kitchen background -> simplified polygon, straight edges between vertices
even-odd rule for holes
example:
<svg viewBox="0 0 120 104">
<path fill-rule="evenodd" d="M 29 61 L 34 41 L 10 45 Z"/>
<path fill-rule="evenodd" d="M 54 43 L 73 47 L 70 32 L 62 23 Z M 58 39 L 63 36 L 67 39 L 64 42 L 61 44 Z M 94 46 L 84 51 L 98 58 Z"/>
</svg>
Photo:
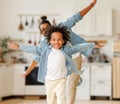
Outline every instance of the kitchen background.
<svg viewBox="0 0 120 104">
<path fill-rule="evenodd" d="M 56 20 L 56 22 L 62 21 L 64 20 L 73 14 L 84 8 L 86 6 L 92 1 L 90 0 L 83 0 L 77 1 L 71 0 L 61 1 L 51 0 L 50 2 L 46 0 L 45 1 L 35 0 L 37 1 L 29 0 L 30 1 L 26 0 L 25 1 L 19 0 L 10 0 L 12 1 L 5 0 L 1 0 L 0 3 L 0 17 L 0 36 L 6 35 L 11 37 L 13 39 L 24 40 L 22 41 L 28 42 L 31 38 L 33 43 L 34 43 L 35 39 L 38 43 L 39 37 L 38 22 L 39 17 L 44 14 L 48 16 L 48 20 L 49 18 L 51 20 L 55 18 Z M 119 1 L 118 0 L 109 2 L 109 0 L 107 0 L 103 1 L 99 0 L 93 10 L 88 13 L 83 19 L 82 21 L 78 23 L 78 25 L 74 27 L 74 31 L 79 34 L 88 37 L 84 37 L 87 39 L 89 37 L 90 39 L 96 36 L 102 36 L 98 39 L 102 38 L 103 40 L 107 39 L 108 41 L 112 39 L 119 33 L 120 33 L 119 27 L 120 25 L 119 19 L 120 13 Z M 21 22 L 24 26 L 24 30 L 20 32 L 18 28 Z M 35 24 L 36 24 L 32 29 L 27 27 L 30 27 L 32 19 L 33 19 Z M 26 26 L 25 23 L 27 20 L 29 24 L 28 25 L 30 26 Z M 30 59 L 26 61 L 29 61 L 30 63 L 31 59 Z M 111 52 L 109 56 L 111 57 Z M 31 58 L 28 56 L 27 56 L 27 57 Z M 55 4 L 54 6 L 52 5 Z M 94 38 L 97 39 L 99 38 Z M 108 50 L 107 48 L 106 51 Z"/>
<path fill-rule="evenodd" d="M 113 94 L 112 83 L 112 63 L 114 51 L 113 48 L 113 43 L 120 38 L 120 28 L 119 30 L 120 24 L 120 5 L 119 7 L 120 1 L 118 0 L 98 0 L 96 5 L 93 8 L 73 29 L 73 30 L 84 38 L 89 41 L 95 41 L 103 43 L 106 43 L 105 47 L 99 50 L 94 50 L 92 55 L 87 58 L 83 56 L 83 61 L 85 64 L 83 65 L 83 69 L 88 69 L 83 76 L 83 77 L 86 82 L 85 82 L 80 86 L 78 86 L 77 99 L 80 99 L 82 94 L 86 95 L 81 97 L 84 99 L 90 99 L 90 95 L 91 97 L 98 96 L 106 96 L 112 98 Z M 77 1 L 73 0 L 59 0 L 61 1 L 53 0 L 50 1 L 48 0 L 0 0 L 0 41 L 2 41 L 3 37 L 6 36 L 6 37 L 10 36 L 10 39 L 14 42 L 22 43 L 26 44 L 30 43 L 34 45 L 38 44 L 39 42 L 40 37 L 38 28 L 38 24 L 40 20 L 40 16 L 45 15 L 47 15 L 49 20 L 51 20 L 51 22 L 59 22 L 64 20 L 73 14 L 77 12 L 82 9 L 89 4 L 92 0 L 81 0 Z M 3 60 L 1 59 L 0 67 L 1 71 L 0 75 L 1 75 L 0 81 L 8 85 L 11 84 L 11 88 L 9 88 L 9 92 L 3 93 L 3 88 L 5 91 L 5 88 L 1 87 L 0 92 L 1 90 L 0 98 L 10 95 L 40 95 L 38 94 L 44 95 L 44 90 L 43 92 L 44 87 L 41 87 L 42 91 L 38 91 L 39 87 L 34 89 L 31 87 L 25 87 L 25 80 L 21 78 L 19 74 L 23 72 L 25 69 L 30 63 L 33 55 L 19 51 L 15 51 L 8 54 L 5 54 L 4 59 L 5 57 L 5 63 L 2 63 Z M 7 71 L 8 75 L 10 73 L 12 79 L 10 84 L 9 79 L 9 80 L 4 81 L 2 80 L 6 77 L 3 75 L 3 69 L 5 69 L 9 67 L 10 71 L 10 72 Z M 15 63 L 14 65 L 10 65 L 7 63 Z M 91 62 L 90 63 L 86 65 L 87 62 Z M 90 77 L 94 75 L 96 75 L 94 77 Z M 8 84 L 4 82 L 9 82 L 9 84 Z M 106 77 L 101 77 L 101 75 Z M 0 86 L 3 86 L 1 83 Z M 119 97 L 117 98 L 120 98 L 120 94 Z M 12 51 L 14 50 L 9 50 Z M 102 70 L 105 69 L 104 71 Z M 5 71 L 4 74 L 6 73 Z M 22 89 L 20 90 L 17 89 Z M 82 93 L 80 92 L 83 91 Z"/>
</svg>

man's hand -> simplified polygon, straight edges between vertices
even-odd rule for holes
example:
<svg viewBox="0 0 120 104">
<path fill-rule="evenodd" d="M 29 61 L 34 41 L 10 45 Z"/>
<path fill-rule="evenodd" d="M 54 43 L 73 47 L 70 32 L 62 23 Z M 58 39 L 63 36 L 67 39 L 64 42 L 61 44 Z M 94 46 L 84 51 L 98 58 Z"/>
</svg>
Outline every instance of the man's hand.
<svg viewBox="0 0 120 104">
<path fill-rule="evenodd" d="M 26 70 L 25 72 L 21 74 L 22 77 L 26 77 L 28 74 Z"/>
<path fill-rule="evenodd" d="M 91 4 L 94 6 L 96 4 L 97 0 L 93 0 L 93 2 Z"/>
</svg>

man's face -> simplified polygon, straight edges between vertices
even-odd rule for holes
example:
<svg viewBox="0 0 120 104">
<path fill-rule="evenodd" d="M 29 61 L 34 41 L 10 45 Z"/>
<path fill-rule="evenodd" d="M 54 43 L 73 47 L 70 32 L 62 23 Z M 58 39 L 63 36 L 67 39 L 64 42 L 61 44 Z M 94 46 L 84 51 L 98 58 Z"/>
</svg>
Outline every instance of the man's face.
<svg viewBox="0 0 120 104">
<path fill-rule="evenodd" d="M 51 26 L 47 23 L 45 23 L 41 25 L 40 28 L 41 35 L 46 35 L 46 31 L 49 26 Z"/>
</svg>

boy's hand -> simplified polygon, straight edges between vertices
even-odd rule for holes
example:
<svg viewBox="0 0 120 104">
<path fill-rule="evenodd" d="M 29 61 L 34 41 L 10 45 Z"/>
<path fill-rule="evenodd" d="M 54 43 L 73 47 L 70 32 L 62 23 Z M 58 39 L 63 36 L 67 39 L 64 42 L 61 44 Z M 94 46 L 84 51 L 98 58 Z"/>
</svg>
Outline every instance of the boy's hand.
<svg viewBox="0 0 120 104">
<path fill-rule="evenodd" d="M 96 43 L 95 48 L 101 48 L 106 44 L 97 44 Z"/>
<path fill-rule="evenodd" d="M 8 47 L 12 49 L 19 49 L 19 45 L 14 43 L 7 43 Z"/>
</svg>

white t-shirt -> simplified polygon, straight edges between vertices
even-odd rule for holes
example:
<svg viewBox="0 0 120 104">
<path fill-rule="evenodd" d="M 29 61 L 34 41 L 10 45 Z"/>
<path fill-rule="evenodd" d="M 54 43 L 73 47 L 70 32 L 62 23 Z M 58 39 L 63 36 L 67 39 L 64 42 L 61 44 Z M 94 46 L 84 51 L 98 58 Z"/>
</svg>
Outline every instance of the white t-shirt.
<svg viewBox="0 0 120 104">
<path fill-rule="evenodd" d="M 48 62 L 47 69 L 48 67 L 46 78 L 51 80 L 55 80 L 62 77 L 66 77 L 67 73 L 66 62 L 66 60 L 64 56 L 61 51 L 62 50 L 53 49 L 52 47 L 52 50 L 49 55 L 48 58 Z"/>
</svg>

